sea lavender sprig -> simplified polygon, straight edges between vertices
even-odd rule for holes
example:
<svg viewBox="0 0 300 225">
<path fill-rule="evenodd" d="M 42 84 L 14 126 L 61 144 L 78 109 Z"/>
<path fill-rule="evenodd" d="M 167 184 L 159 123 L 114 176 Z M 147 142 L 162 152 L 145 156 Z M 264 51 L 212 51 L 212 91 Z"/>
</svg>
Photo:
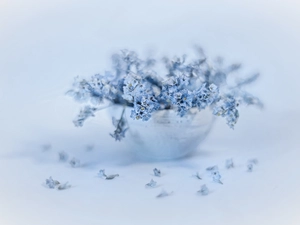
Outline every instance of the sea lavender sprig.
<svg viewBox="0 0 300 225">
<path fill-rule="evenodd" d="M 114 117 L 112 118 L 112 122 L 116 129 L 115 130 L 113 134 L 109 134 L 117 141 L 121 141 L 121 139 L 125 137 L 125 134 L 128 129 L 126 126 L 126 121 L 124 117 L 125 108 L 124 108 L 121 115 L 120 119 L 118 120 Z"/>
<path fill-rule="evenodd" d="M 241 66 L 240 64 L 234 64 L 226 66 L 223 59 L 218 58 L 215 63 L 210 63 L 201 48 L 197 48 L 199 57 L 189 62 L 186 56 L 170 58 L 166 57 L 161 61 L 165 67 L 166 73 L 156 68 L 157 61 L 153 59 L 142 59 L 133 51 L 124 50 L 112 56 L 113 67 L 113 71 L 107 71 L 103 74 L 97 74 L 88 79 L 82 79 L 76 78 L 73 84 L 73 88 L 66 93 L 73 97 L 76 101 L 88 103 L 80 112 L 74 122 L 75 125 L 80 127 L 89 118 L 95 116 L 95 112 L 102 109 L 98 105 L 105 104 L 109 101 L 111 105 L 119 105 L 132 108 L 130 117 L 135 120 L 148 121 L 157 110 L 175 110 L 179 116 L 183 117 L 189 114 L 192 108 L 196 108 L 201 111 L 207 108 L 212 109 L 213 114 L 225 118 L 229 127 L 233 129 L 238 120 L 239 116 L 238 106 L 242 103 L 249 105 L 256 105 L 262 108 L 262 104 L 259 99 L 248 93 L 243 90 L 243 86 L 250 84 L 257 80 L 258 74 L 242 79 L 236 79 L 233 85 L 228 85 L 227 79 L 234 73 L 237 73 Z M 111 136 L 118 141 L 125 137 L 125 133 L 128 128 L 123 117 L 124 112 L 119 120 L 113 118 L 113 124 L 116 129 Z"/>
</svg>

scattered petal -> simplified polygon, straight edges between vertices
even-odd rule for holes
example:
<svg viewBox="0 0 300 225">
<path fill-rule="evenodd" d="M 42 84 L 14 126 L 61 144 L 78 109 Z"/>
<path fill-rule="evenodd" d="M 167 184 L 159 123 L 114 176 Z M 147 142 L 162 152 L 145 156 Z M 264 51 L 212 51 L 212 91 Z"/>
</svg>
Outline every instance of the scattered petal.
<svg viewBox="0 0 300 225">
<path fill-rule="evenodd" d="M 112 55 L 113 71 L 105 71 L 104 74 L 95 74 L 89 80 L 76 78 L 72 88 L 66 93 L 71 96 L 76 100 L 88 104 L 80 112 L 74 122 L 75 126 L 82 126 L 87 119 L 95 116 L 95 113 L 101 109 L 97 106 L 102 103 L 109 102 L 113 105 L 119 105 L 128 106 L 132 108 L 130 117 L 135 120 L 147 121 L 151 118 L 152 114 L 161 109 L 173 109 L 177 111 L 178 115 L 182 117 L 189 113 L 192 108 L 201 110 L 210 107 L 213 111 L 214 115 L 221 116 L 225 118 L 229 127 L 233 129 L 239 118 L 239 112 L 237 108 L 240 102 L 250 105 L 257 105 L 263 107 L 259 99 L 243 91 L 242 86 L 252 83 L 258 78 L 258 73 L 243 79 L 236 79 L 234 83 L 231 77 L 229 83 L 227 79 L 229 74 L 241 68 L 240 64 L 232 64 L 229 66 L 225 66 L 223 59 L 216 60 L 216 63 L 211 63 L 201 49 L 196 51 L 200 53 L 196 59 L 188 60 L 187 56 L 177 57 L 172 58 L 164 57 L 161 66 L 155 67 L 155 60 L 149 58 L 143 59 L 138 56 L 135 52 L 124 50 L 117 54 Z M 128 129 L 123 120 L 122 117 L 118 120 L 113 118 L 113 123 L 115 130 L 110 134 L 116 141 L 120 141 L 125 138 L 125 134 Z M 155 70 L 163 65 L 167 71 L 163 72 L 166 76 L 157 76 L 161 72 Z"/>
<path fill-rule="evenodd" d="M 121 141 L 123 137 L 124 138 L 125 138 L 125 134 L 128 129 L 126 120 L 125 120 L 124 116 L 125 108 L 124 108 L 121 115 L 120 119 L 118 120 L 114 117 L 112 117 L 112 122 L 114 126 L 117 129 L 115 129 L 113 134 L 110 134 L 110 136 L 114 138 L 117 141 Z"/>
<path fill-rule="evenodd" d="M 96 115 L 94 114 L 97 110 L 97 108 L 96 107 L 92 107 L 88 105 L 86 106 L 80 110 L 79 114 L 77 116 L 73 121 L 74 125 L 77 127 L 82 127 L 84 122 L 85 122 L 85 120 L 91 117 L 93 117 Z"/>
<path fill-rule="evenodd" d="M 112 174 L 114 175 L 110 175 L 106 176 L 106 180 L 110 180 L 114 179 L 114 178 L 119 176 L 119 174 Z"/>
<path fill-rule="evenodd" d="M 59 184 L 57 187 L 58 190 L 64 190 L 72 187 L 70 186 L 72 185 L 67 184 L 69 183 L 67 182 L 63 184 Z"/>
<path fill-rule="evenodd" d="M 203 185 L 202 185 L 200 190 L 197 192 L 200 193 L 202 195 L 208 195 L 209 194 L 209 190 L 205 184 Z"/>
<path fill-rule="evenodd" d="M 61 183 L 56 180 L 53 180 L 51 176 L 50 176 L 48 180 L 47 178 L 45 183 L 48 188 L 53 189 L 58 185 Z"/>
<path fill-rule="evenodd" d="M 156 168 L 155 167 L 153 171 L 155 176 L 160 177 L 161 177 L 161 171 Z"/>
<path fill-rule="evenodd" d="M 151 181 L 144 186 L 151 188 L 152 188 L 156 187 L 157 183 L 157 182 L 152 179 L 151 180 Z"/>
<path fill-rule="evenodd" d="M 79 160 L 75 158 L 74 158 L 69 162 L 72 167 L 77 168 L 75 167 L 80 167 L 80 160 Z"/>
<path fill-rule="evenodd" d="M 158 198 L 162 198 L 170 195 L 174 192 L 167 192 L 164 190 L 162 190 L 161 193 L 156 196 Z"/>
<path fill-rule="evenodd" d="M 254 171 L 253 170 L 253 164 L 249 163 L 248 163 L 247 167 L 247 171 L 250 172 Z"/>
<path fill-rule="evenodd" d="M 202 179 L 199 174 L 198 172 L 194 175 L 193 176 L 200 180 L 202 180 Z"/>
<path fill-rule="evenodd" d="M 239 105 L 235 98 L 232 96 L 226 96 L 220 100 L 214 108 L 213 110 L 213 114 L 219 116 L 225 117 L 227 121 L 227 125 L 231 128 L 234 129 L 234 125 L 237 123 L 239 116 L 239 111 L 237 110 L 237 106 Z"/>
<path fill-rule="evenodd" d="M 103 169 L 101 169 L 98 174 L 98 176 L 102 178 L 106 178 L 108 176 L 105 174 L 105 170 Z"/>
<path fill-rule="evenodd" d="M 226 162 L 226 167 L 227 169 L 234 168 L 234 166 L 233 159 L 227 159 Z"/>
<path fill-rule="evenodd" d="M 63 151 L 62 151 L 58 153 L 59 155 L 59 161 L 64 162 L 68 160 L 68 154 Z"/>
<path fill-rule="evenodd" d="M 114 178 L 119 176 L 119 174 L 106 175 L 105 172 L 105 170 L 103 169 L 101 169 L 98 174 L 98 176 L 104 179 L 109 180 L 115 179 Z"/>
<path fill-rule="evenodd" d="M 213 171 L 218 171 L 218 166 L 214 165 L 216 166 L 207 167 L 206 170 L 206 171 L 215 172 Z"/>
<path fill-rule="evenodd" d="M 223 184 L 221 181 L 221 176 L 219 172 L 217 171 L 215 171 L 211 174 L 213 174 L 213 181 L 217 183 Z"/>
</svg>

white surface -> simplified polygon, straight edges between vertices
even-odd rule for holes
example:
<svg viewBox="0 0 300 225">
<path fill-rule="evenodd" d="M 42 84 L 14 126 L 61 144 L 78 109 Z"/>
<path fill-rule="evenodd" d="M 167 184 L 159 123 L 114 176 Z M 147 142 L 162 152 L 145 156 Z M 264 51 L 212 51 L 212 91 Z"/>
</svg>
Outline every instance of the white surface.
<svg viewBox="0 0 300 225">
<path fill-rule="evenodd" d="M 40 152 L 39 145 L 34 148 L 31 155 L 35 160 L 24 158 L 20 159 L 18 153 L 15 158 L 2 158 L 1 163 L 0 222 L 7 225 L 16 224 L 124 224 L 200 224 L 298 224 L 300 219 L 299 214 L 300 201 L 299 190 L 299 142 L 296 138 L 296 130 L 290 130 L 289 138 L 283 138 L 278 130 L 287 128 L 278 124 L 274 125 L 273 121 L 266 121 L 271 130 L 257 129 L 257 124 L 249 125 L 242 124 L 238 135 L 232 133 L 217 139 L 213 138 L 220 135 L 219 131 L 213 132 L 197 154 L 190 158 L 173 162 L 151 163 L 133 161 L 118 142 L 119 149 L 103 148 L 103 144 L 99 143 L 93 152 L 84 153 L 84 145 L 74 151 L 71 144 L 56 145 L 48 152 Z M 83 163 L 96 161 L 98 163 L 84 168 L 72 168 L 67 164 L 57 162 L 57 150 L 62 148 L 70 154 L 81 158 Z M 64 191 L 51 190 L 43 187 L 42 182 L 50 176 L 63 182 L 68 180 L 74 187 Z M 211 177 L 205 172 L 205 168 L 214 165 L 219 165 L 224 185 L 213 183 Z M 100 168 L 105 168 L 108 174 L 120 173 L 120 177 L 110 181 L 100 179 L 95 176 Z M 252 173 L 246 172 L 246 164 L 247 160 L 256 156 L 259 162 Z M 195 193 L 205 183 L 212 192 L 206 196 L 200 196 Z M 174 191 L 174 195 L 161 199 L 154 198 L 163 189 L 170 191 Z M 143 186 L 153 178 L 162 186 L 152 189 L 147 189 Z M 225 170 L 225 160 L 231 157 L 232 156 L 237 168 Z M 153 177 L 151 170 L 155 167 L 161 169 L 163 176 L 159 178 Z M 254 112 L 255 116 L 247 115 L 253 122 L 262 123 L 260 119 L 254 118 L 260 114 Z M 202 182 L 191 176 L 197 171 L 203 176 Z M 219 123 L 217 126 L 223 131 L 228 128 Z M 82 143 L 74 137 L 74 145 Z M 246 137 L 247 132 L 253 134 Z M 281 119 L 279 116 L 272 119 Z M 299 118 L 294 121 L 299 123 Z M 289 118 L 295 118 L 294 114 Z"/>
<path fill-rule="evenodd" d="M 299 2 L 295 1 L 153 1 L 149 2 L 135 1 L 91 1 L 85 2 L 67 1 L 11 1 L 1 0 L 0 5 L 0 137 L 0 225 L 35 224 L 42 225 L 79 224 L 129 225 L 142 224 L 228 224 L 232 225 L 249 224 L 300 224 L 299 139 L 299 68 L 300 50 L 299 46 L 300 26 Z M 223 120 L 218 121 L 213 131 L 195 156 L 178 161 L 154 163 L 136 161 L 127 151 L 122 143 L 115 143 L 107 134 L 113 128 L 105 112 L 100 112 L 81 129 L 74 128 L 71 121 L 78 111 L 79 106 L 63 95 L 76 75 L 87 76 L 108 69 L 109 54 L 121 48 L 128 48 L 144 53 L 154 48 L 161 54 L 186 53 L 193 44 L 201 44 L 210 56 L 222 55 L 230 62 L 241 61 L 245 66 L 245 71 L 252 72 L 260 71 L 263 75 L 255 87 L 250 87 L 253 93 L 259 95 L 266 105 L 265 110 L 241 109 L 241 118 L 234 132 L 230 131 Z M 57 153 L 62 150 L 86 163 L 86 167 L 74 169 L 57 161 Z M 68 181 L 75 187 L 64 191 L 48 190 L 41 185 L 49 176 L 61 181 Z M 212 183 L 211 178 L 204 173 L 206 166 L 219 165 L 224 185 Z M 144 185 L 152 178 L 151 174 L 154 167 L 161 169 L 165 176 L 156 179 L 161 186 L 152 190 L 145 189 Z M 120 177 L 110 181 L 102 180 L 96 177 L 98 169 L 106 168 L 107 173 L 119 173 Z M 252 174 L 246 172 L 246 161 L 255 156 L 259 161 Z M 207 197 L 197 196 L 196 192 L 204 182 L 212 192 Z M 236 168 L 228 171 L 224 169 L 225 160 L 232 157 L 237 164 Z M 175 193 L 163 200 L 154 198 L 162 189 Z M 198 181 L 190 176 L 198 170 L 204 177 L 203 181 Z M 53 148 L 47 152 L 42 152 L 42 146 L 50 142 Z M 95 144 L 93 152 L 85 152 L 85 146 L 89 144 Z"/>
</svg>

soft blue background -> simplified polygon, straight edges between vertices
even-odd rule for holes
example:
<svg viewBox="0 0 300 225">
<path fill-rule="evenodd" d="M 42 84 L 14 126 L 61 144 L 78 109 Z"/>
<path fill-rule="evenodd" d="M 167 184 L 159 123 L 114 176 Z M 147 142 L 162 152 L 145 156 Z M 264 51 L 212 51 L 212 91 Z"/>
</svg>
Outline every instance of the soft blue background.
<svg viewBox="0 0 300 225">
<path fill-rule="evenodd" d="M 105 112 L 101 112 L 82 129 L 75 129 L 71 121 L 78 111 L 79 106 L 63 95 L 76 75 L 87 76 L 109 69 L 109 56 L 114 52 L 124 48 L 135 50 L 140 54 L 169 55 L 189 53 L 194 44 L 201 45 L 210 57 L 224 56 L 227 62 L 243 62 L 245 74 L 259 71 L 262 75 L 255 85 L 248 88 L 265 103 L 264 111 L 253 109 L 241 109 L 241 117 L 234 133 L 227 129 L 224 121 L 219 121 L 204 147 L 209 151 L 211 146 L 220 151 L 234 149 L 250 157 L 246 151 L 255 149 L 277 159 L 287 150 L 299 147 L 298 132 L 300 106 L 299 101 L 300 61 L 300 2 L 295 0 L 223 0 L 184 0 L 119 1 L 111 0 L 84 1 L 58 0 L 47 1 L 27 0 L 0 0 L 0 116 L 1 120 L 0 133 L 0 156 L 16 152 L 15 156 L 31 153 L 44 143 L 51 143 L 55 146 L 77 149 L 80 144 L 84 145 L 92 142 L 104 146 L 113 146 L 114 142 L 106 135 L 111 128 L 110 122 Z M 297 213 L 289 210 L 289 205 L 296 209 L 299 194 L 295 191 L 278 201 L 286 208 L 286 217 L 280 217 L 282 220 L 268 220 L 273 214 L 280 215 L 280 208 L 266 210 L 266 216 L 260 214 L 255 221 L 259 224 L 282 221 L 287 217 L 295 222 Z M 226 216 L 222 217 L 219 210 L 218 218 L 228 218 L 227 223 L 236 215 L 242 216 L 234 222 L 238 225 L 248 212 L 247 207 L 236 211 L 226 211 Z M 2 169 L 2 175 L 9 181 L 15 180 L 19 172 L 10 169 L 8 161 L 4 160 L 2 164 L 9 172 Z M 293 184 L 299 170 L 294 167 L 282 175 L 288 177 L 289 185 L 282 190 L 287 193 Z M 6 210 L 2 218 L 7 221 L 14 217 L 13 205 L 11 210 L 3 205 Z M 280 161 L 276 161 L 268 171 L 275 176 L 271 183 L 277 184 L 277 176 L 271 172 L 280 167 Z M 284 168 L 297 163 L 297 157 L 286 156 Z M 108 161 L 124 155 L 117 152 L 110 154 L 108 150 L 104 155 Z M 0 202 L 13 202 L 19 204 L 16 197 L 8 198 L 2 197 Z M 8 186 L 16 183 L 3 184 L 3 193 L 12 193 Z M 270 205 L 276 206 L 279 192 L 271 198 Z M 32 217 L 26 217 L 29 225 L 36 220 L 37 224 L 41 224 L 39 219 Z M 269 190 L 267 186 L 259 197 L 263 204 L 265 193 Z M 255 211 L 255 203 L 253 209 L 250 218 L 262 210 Z M 40 172 L 41 180 L 50 174 Z M 19 163 L 18 171 L 26 169 Z M 187 216 L 190 209 L 182 209 Z M 207 219 L 206 221 L 214 222 L 222 220 Z M 24 193 L 15 188 L 16 193 Z M 217 154 L 210 157 L 212 161 Z M 261 193 L 258 187 L 256 194 Z M 25 198 L 22 204 L 29 201 Z M 213 214 L 208 218 L 215 218 Z"/>
</svg>

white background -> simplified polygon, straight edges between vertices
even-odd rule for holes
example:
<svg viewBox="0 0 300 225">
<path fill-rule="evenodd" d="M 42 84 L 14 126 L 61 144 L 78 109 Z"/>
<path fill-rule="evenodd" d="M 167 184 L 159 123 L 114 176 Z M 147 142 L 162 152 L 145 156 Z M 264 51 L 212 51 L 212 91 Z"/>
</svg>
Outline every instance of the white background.
<svg viewBox="0 0 300 225">
<path fill-rule="evenodd" d="M 299 224 L 300 193 L 299 148 L 299 108 L 300 12 L 300 2 L 291 0 L 213 1 L 180 0 L 148 1 L 72 1 L 68 0 L 52 1 L 16 1 L 0 0 L 0 177 L 0 224 L 8 225 L 27 224 L 106 224 L 226 224 Z M 234 132 L 228 129 L 223 120 L 218 120 L 212 132 L 193 157 L 171 162 L 151 163 L 137 161 L 126 151 L 121 143 L 116 143 L 107 136 L 112 127 L 106 112 L 100 112 L 81 129 L 74 128 L 72 121 L 80 106 L 64 95 L 76 75 L 87 76 L 110 69 L 110 55 L 120 49 L 132 49 L 143 55 L 150 52 L 159 55 L 179 55 L 190 52 L 194 44 L 201 45 L 209 56 L 223 56 L 229 62 L 243 62 L 245 73 L 260 72 L 262 76 L 250 90 L 266 104 L 263 111 L 253 108 L 241 108 L 241 118 Z M 57 152 L 63 150 L 89 164 L 89 166 L 75 169 L 57 162 Z M 69 181 L 75 188 L 60 192 L 46 189 L 41 184 L 50 176 L 62 181 Z M 166 174 L 157 181 L 162 185 L 154 190 L 145 190 L 143 185 L 150 180 L 153 167 L 160 167 Z M 219 164 L 225 185 L 214 184 L 204 172 L 206 167 Z M 120 174 L 119 179 L 107 182 L 94 177 L 100 168 Z M 257 157 L 260 163 L 251 174 L 245 172 L 247 159 Z M 194 194 L 204 182 L 212 189 L 210 195 L 203 197 Z M 232 156 L 237 165 L 233 171 L 224 170 L 224 161 Z M 155 198 L 162 188 L 175 192 L 173 196 L 159 200 Z M 191 175 L 198 170 L 204 175 L 204 181 L 194 180 Z M 52 144 L 52 150 L 42 152 L 42 144 Z M 93 144 L 96 148 L 91 152 L 85 152 L 85 145 Z"/>
</svg>

